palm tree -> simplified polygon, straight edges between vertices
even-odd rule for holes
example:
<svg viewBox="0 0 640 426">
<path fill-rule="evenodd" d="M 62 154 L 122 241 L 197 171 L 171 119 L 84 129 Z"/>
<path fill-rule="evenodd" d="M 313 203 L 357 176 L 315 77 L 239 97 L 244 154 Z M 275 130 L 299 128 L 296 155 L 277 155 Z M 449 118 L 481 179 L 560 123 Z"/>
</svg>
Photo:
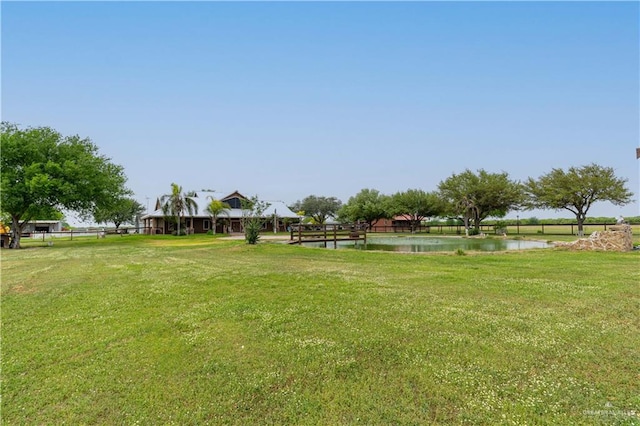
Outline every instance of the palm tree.
<svg viewBox="0 0 640 426">
<path fill-rule="evenodd" d="M 197 195 L 193 191 L 183 194 L 182 187 L 172 182 L 171 187 L 171 194 L 166 194 L 161 197 L 162 210 L 165 215 L 174 219 L 177 223 L 177 235 L 180 235 L 180 224 L 186 213 L 192 216 L 198 207 L 194 199 Z"/>
<path fill-rule="evenodd" d="M 209 214 L 212 221 L 213 233 L 215 236 L 216 230 L 216 224 L 218 216 L 222 213 L 227 213 L 228 215 L 227 209 L 231 208 L 229 204 L 213 198 L 211 195 L 206 198 L 212 199 L 211 200 L 205 209 L 205 212 Z"/>
</svg>

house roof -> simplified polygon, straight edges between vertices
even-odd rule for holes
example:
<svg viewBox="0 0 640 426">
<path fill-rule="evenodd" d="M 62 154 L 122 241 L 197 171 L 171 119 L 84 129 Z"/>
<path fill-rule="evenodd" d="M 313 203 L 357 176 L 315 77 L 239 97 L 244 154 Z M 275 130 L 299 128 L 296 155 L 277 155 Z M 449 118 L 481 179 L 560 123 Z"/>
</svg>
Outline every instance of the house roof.
<svg viewBox="0 0 640 426">
<path fill-rule="evenodd" d="M 195 200 L 197 205 L 197 209 L 193 214 L 186 217 L 205 218 L 210 218 L 210 216 L 205 210 L 211 199 L 217 199 L 223 201 L 238 197 L 244 199 L 248 199 L 237 191 L 221 198 L 214 198 L 210 192 L 196 192 Z M 300 218 L 297 214 L 290 210 L 283 201 L 265 201 L 269 205 L 263 214 L 263 217 L 272 217 L 274 214 L 281 218 Z M 243 218 L 243 209 L 233 208 L 227 209 L 219 216 L 222 218 L 226 217 L 234 219 Z M 164 218 L 165 216 L 161 208 L 160 197 L 156 203 L 156 210 L 142 216 L 142 220 L 150 218 Z"/>
<path fill-rule="evenodd" d="M 237 197 L 237 198 L 241 198 L 245 200 L 247 200 L 247 198 L 236 190 L 232 193 L 226 196 L 219 199 L 220 201 L 224 201 Z"/>
</svg>

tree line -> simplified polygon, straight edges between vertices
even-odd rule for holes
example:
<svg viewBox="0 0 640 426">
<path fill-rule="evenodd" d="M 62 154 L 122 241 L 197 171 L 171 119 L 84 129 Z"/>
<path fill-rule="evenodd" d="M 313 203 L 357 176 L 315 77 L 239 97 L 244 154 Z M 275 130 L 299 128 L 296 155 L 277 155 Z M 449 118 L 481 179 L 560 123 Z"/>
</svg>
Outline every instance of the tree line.
<svg viewBox="0 0 640 426">
<path fill-rule="evenodd" d="M 566 170 L 554 169 L 538 178 L 519 182 L 512 180 L 507 173 L 490 173 L 482 169 L 475 172 L 467 169 L 440 182 L 436 191 L 426 192 L 420 189 L 411 189 L 387 195 L 373 189 L 363 189 L 344 204 L 337 198 L 311 195 L 289 207 L 318 223 L 324 223 L 331 216 L 347 221 L 360 221 L 372 225 L 376 220 L 401 216 L 409 222 L 414 230 L 426 219 L 438 217 L 458 219 L 464 223 L 466 230 L 479 230 L 481 222 L 489 217 L 502 218 L 510 211 L 538 208 L 569 211 L 575 214 L 580 235 L 590 207 L 596 202 L 608 201 L 616 205 L 628 205 L 633 194 L 626 187 L 627 179 L 616 177 L 613 168 L 591 164 Z M 2 121 L 0 128 L 0 211 L 3 222 L 11 224 L 12 235 L 10 247 L 19 249 L 21 232 L 31 219 L 59 217 L 62 210 L 76 211 L 84 219 L 90 218 L 99 223 L 113 222 L 117 227 L 142 213 L 144 209 L 132 196 L 132 191 L 126 187 L 126 178 L 123 168 L 99 153 L 98 148 L 90 139 L 77 136 L 65 136 L 48 127 L 23 127 Z M 161 199 L 166 216 L 174 218 L 178 227 L 193 206 L 178 184 L 172 184 L 172 191 Z M 248 207 L 253 212 L 247 220 L 259 217 L 264 205 L 255 197 Z M 214 219 L 227 207 L 212 199 L 207 210 Z"/>
<path fill-rule="evenodd" d="M 344 205 L 334 197 L 321 197 L 312 195 L 290 206 L 295 211 L 300 211 L 318 223 L 324 223 L 331 215 L 342 221 L 359 221 L 367 223 L 371 228 L 377 220 L 401 217 L 410 224 L 412 232 L 425 220 L 439 218 L 456 220 L 463 224 L 467 233 L 478 233 L 482 222 L 488 218 L 504 218 L 508 212 L 535 209 L 567 210 L 575 215 L 579 235 L 583 235 L 583 228 L 589 210 L 595 202 L 608 201 L 616 205 L 624 205 L 630 202 L 633 195 L 626 187 L 627 180 L 616 177 L 613 168 L 590 164 L 585 166 L 571 167 L 567 170 L 554 169 L 536 179 L 530 178 L 523 182 L 512 180 L 506 172 L 491 173 L 481 169 L 476 172 L 469 170 L 451 176 L 439 183 L 436 191 L 429 192 L 419 189 L 411 189 L 386 195 L 375 189 L 364 188 Z"/>
</svg>

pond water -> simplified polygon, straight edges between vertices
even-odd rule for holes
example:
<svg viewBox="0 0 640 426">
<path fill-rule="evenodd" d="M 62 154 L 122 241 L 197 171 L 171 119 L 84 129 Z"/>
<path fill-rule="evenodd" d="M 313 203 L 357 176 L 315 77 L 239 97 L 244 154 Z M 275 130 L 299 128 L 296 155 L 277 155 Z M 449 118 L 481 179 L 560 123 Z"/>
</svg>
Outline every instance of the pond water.
<svg viewBox="0 0 640 426">
<path fill-rule="evenodd" d="M 341 249 L 347 248 L 363 250 L 391 251 L 404 252 L 438 252 L 455 251 L 459 249 L 466 251 L 500 251 L 517 250 L 552 247 L 553 245 L 543 241 L 498 239 L 484 239 L 449 237 L 442 238 L 434 237 L 413 237 L 398 236 L 394 237 L 368 237 L 366 245 L 360 241 L 355 244 L 352 242 L 338 242 L 338 248 Z M 305 245 L 323 247 L 323 243 L 313 243 Z M 333 242 L 327 242 L 327 248 L 333 248 Z"/>
</svg>

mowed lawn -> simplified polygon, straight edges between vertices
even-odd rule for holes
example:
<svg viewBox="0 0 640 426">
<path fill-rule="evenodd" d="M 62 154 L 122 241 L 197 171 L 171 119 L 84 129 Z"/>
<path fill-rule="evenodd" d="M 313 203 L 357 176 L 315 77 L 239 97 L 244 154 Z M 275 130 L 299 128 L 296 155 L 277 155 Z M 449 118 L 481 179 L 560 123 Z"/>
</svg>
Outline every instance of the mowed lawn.
<svg viewBox="0 0 640 426">
<path fill-rule="evenodd" d="M 53 246 L 2 251 L 2 425 L 62 424 L 175 425 L 230 424 L 334 425 L 513 424 L 547 425 L 640 424 L 640 253 L 572 252 L 552 249 L 494 254 L 405 254 L 307 248 L 266 241 L 254 246 L 207 236 L 175 237 L 116 236 L 102 240 L 56 241 Z"/>
</svg>

